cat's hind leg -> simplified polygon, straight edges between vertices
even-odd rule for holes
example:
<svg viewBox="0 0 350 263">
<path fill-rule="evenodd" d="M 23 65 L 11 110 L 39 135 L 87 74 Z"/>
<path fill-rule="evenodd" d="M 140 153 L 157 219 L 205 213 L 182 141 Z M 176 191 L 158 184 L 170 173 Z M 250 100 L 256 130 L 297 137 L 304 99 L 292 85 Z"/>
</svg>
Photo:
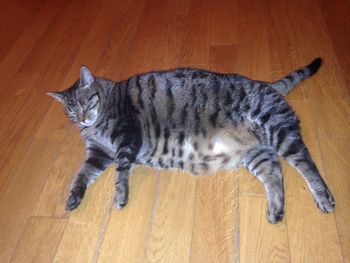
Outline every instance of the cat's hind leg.
<svg viewBox="0 0 350 263">
<path fill-rule="evenodd" d="M 282 220 L 284 215 L 284 196 L 283 177 L 280 163 L 276 154 L 270 149 L 262 146 L 258 146 L 248 151 L 242 161 L 242 165 L 248 169 L 263 185 L 265 189 L 267 195 L 268 205 L 268 209 L 267 216 L 269 223 L 275 224 Z"/>
<path fill-rule="evenodd" d="M 299 120 L 294 112 L 288 104 L 277 94 L 261 87 L 264 93 L 260 92 L 260 96 L 256 96 L 249 118 L 257 128 L 256 129 L 262 143 L 272 148 L 277 155 L 282 157 L 302 175 L 306 182 L 320 210 L 327 213 L 333 211 L 335 204 L 334 198 L 319 173 L 302 139 L 300 132 Z"/>
<path fill-rule="evenodd" d="M 331 193 L 323 179 L 320 175 L 318 170 L 308 150 L 299 136 L 287 136 L 285 140 L 281 144 L 278 149 L 278 154 L 281 156 L 301 174 L 305 180 L 310 190 L 311 191 L 319 209 L 324 213 L 328 213 L 334 210 L 335 201 Z"/>
<path fill-rule="evenodd" d="M 79 205 L 84 196 L 87 187 L 94 182 L 99 175 L 112 163 L 113 163 L 113 159 L 109 155 L 99 148 L 91 145 L 87 150 L 87 159 L 81 167 L 77 174 L 74 178 L 72 183 L 70 195 L 66 203 L 66 210 L 70 211 L 76 209 Z"/>
</svg>

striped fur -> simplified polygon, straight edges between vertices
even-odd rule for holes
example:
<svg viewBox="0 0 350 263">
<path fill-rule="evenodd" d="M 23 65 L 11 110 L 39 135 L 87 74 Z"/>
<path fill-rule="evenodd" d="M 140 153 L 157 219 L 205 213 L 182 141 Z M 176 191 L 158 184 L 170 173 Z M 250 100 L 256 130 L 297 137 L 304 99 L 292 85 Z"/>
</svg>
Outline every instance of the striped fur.
<svg viewBox="0 0 350 263">
<path fill-rule="evenodd" d="M 321 59 L 316 59 L 309 65 L 274 83 L 255 81 L 236 74 L 220 74 L 202 70 L 180 69 L 136 75 L 125 81 L 115 82 L 100 78 L 93 77 L 87 68 L 82 66 L 80 80 L 64 92 L 48 93 L 62 103 L 69 119 L 78 125 L 86 145 L 87 158 L 73 181 L 70 197 L 67 202 L 67 210 L 73 210 L 78 206 L 87 188 L 113 161 L 116 166 L 116 193 L 115 205 L 119 210 L 128 203 L 129 185 L 128 181 L 133 167 L 138 164 L 159 168 L 175 168 L 188 171 L 194 174 L 212 173 L 220 169 L 234 169 L 241 165 L 247 168 L 265 186 L 269 206 L 268 219 L 271 224 L 282 220 L 284 212 L 284 201 L 283 180 L 279 157 L 284 158 L 304 177 L 320 209 L 324 212 L 333 211 L 334 199 L 320 175 L 310 155 L 301 138 L 298 118 L 283 97 L 298 83 L 314 74 L 321 65 Z"/>
</svg>

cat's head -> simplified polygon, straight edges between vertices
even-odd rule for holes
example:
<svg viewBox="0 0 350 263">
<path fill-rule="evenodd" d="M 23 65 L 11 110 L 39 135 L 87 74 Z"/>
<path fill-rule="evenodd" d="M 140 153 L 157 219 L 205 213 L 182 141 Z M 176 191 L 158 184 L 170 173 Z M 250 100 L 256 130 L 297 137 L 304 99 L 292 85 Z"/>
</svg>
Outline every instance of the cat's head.
<svg viewBox="0 0 350 263">
<path fill-rule="evenodd" d="M 65 112 L 68 118 L 73 122 L 80 125 L 85 126 L 90 126 L 94 124 L 98 118 L 103 108 L 104 100 L 104 96 L 101 87 L 96 83 L 94 78 L 88 68 L 82 66 L 80 73 L 80 79 L 70 88 L 64 91 L 60 92 L 47 92 L 47 94 L 55 99 L 61 103 L 64 107 Z"/>
</svg>

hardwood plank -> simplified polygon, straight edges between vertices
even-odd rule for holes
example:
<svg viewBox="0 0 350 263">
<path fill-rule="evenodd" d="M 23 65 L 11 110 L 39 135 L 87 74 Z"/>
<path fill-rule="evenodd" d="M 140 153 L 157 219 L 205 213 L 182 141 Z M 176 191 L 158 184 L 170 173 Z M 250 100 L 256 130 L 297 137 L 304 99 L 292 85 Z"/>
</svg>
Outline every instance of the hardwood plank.
<svg viewBox="0 0 350 263">
<path fill-rule="evenodd" d="M 266 14 L 266 6 L 263 2 L 255 0 L 250 0 L 247 2 L 239 2 L 238 35 L 239 40 L 238 42 L 237 63 L 238 73 L 253 79 L 270 81 L 270 66 L 268 34 L 268 27 L 266 23 L 267 19 Z"/>
<path fill-rule="evenodd" d="M 66 225 L 66 219 L 32 217 L 29 218 L 26 226 L 21 236 L 21 238 L 15 252 L 14 256 L 11 261 L 12 263 L 31 262 L 52 262 L 59 242 L 61 238 L 63 232 Z"/>
<path fill-rule="evenodd" d="M 320 5 L 327 29 L 327 33 L 329 34 L 332 44 L 339 66 L 339 70 L 343 72 L 342 76 L 345 80 L 345 85 L 349 88 L 350 82 L 349 70 L 350 66 L 350 55 L 348 47 L 350 32 L 350 25 L 348 22 L 350 19 L 349 13 L 350 9 L 350 3 L 347 1 L 338 1 L 331 3 L 328 1 L 321 0 Z M 347 89 L 348 93 L 349 98 L 349 89 Z"/>
<path fill-rule="evenodd" d="M 79 133 L 79 130 L 74 129 L 76 127 L 73 127 L 74 124 L 70 122 L 66 115 L 65 116 L 64 110 L 61 104 L 51 98 L 45 98 L 51 100 L 51 105 L 48 109 L 47 114 L 43 118 L 41 123 L 34 134 L 34 138 L 39 139 L 65 139 L 68 134 L 70 129 L 73 128 L 77 134 Z M 58 87 L 57 90 L 61 90 Z"/>
<path fill-rule="evenodd" d="M 49 172 L 47 179 L 42 189 L 32 214 L 34 216 L 57 217 L 63 217 L 67 215 L 65 208 L 65 204 L 68 197 L 72 180 L 74 176 L 77 172 L 85 157 L 85 152 L 82 140 L 79 133 L 75 128 L 68 135 L 66 139 L 62 141 L 62 148 L 57 153 L 57 158 Z"/>
<path fill-rule="evenodd" d="M 14 87 L 13 89 L 9 89 L 9 85 L 13 84 L 16 80 L 15 76 L 24 61 L 30 53 L 33 47 L 38 39 L 38 36 L 34 36 L 30 35 L 31 36 L 23 36 L 17 40 L 13 46 L 6 54 L 3 58 L 2 64 L 0 62 L 0 67 L 3 85 L 0 89 L 1 101 L 3 101 L 5 96 L 7 99 L 7 91 L 11 94 L 11 90 L 18 88 Z M 34 73 L 29 75 L 35 75 Z"/>
<path fill-rule="evenodd" d="M 93 262 L 96 248 L 101 239 L 103 239 L 107 222 L 113 205 L 114 193 L 114 169 L 109 169 L 92 185 L 89 188 L 85 194 L 84 199 L 77 209 L 70 213 L 68 221 L 54 258 L 54 262 L 85 262 L 83 263 Z"/>
<path fill-rule="evenodd" d="M 109 79 L 116 80 L 114 81 L 125 79 L 131 76 L 128 74 L 135 74 L 135 71 L 128 72 L 128 68 L 131 63 L 129 59 L 130 54 L 134 54 L 138 51 L 133 49 L 133 43 L 138 41 L 135 39 L 138 26 L 144 22 L 140 17 L 145 5 L 144 1 L 121 1 L 118 6 L 115 7 L 115 14 L 118 18 L 117 23 L 114 27 L 106 43 L 107 45 L 96 66 L 96 74 L 104 76 Z M 122 74 L 126 71 L 126 74 Z"/>
<path fill-rule="evenodd" d="M 198 178 L 196 196 L 196 202 L 193 232 L 192 239 L 191 258 L 191 262 L 238 262 L 239 258 L 239 235 L 238 186 L 238 178 L 237 173 L 222 172 L 212 176 L 204 176 Z"/>
<path fill-rule="evenodd" d="M 21 85 L 17 85 L 15 89 L 8 90 L 4 102 L 0 104 L 0 114 L 3 126 L 8 128 L 11 132 L 5 135 L 8 140 L 1 142 L 1 154 L 8 158 L 12 158 L 12 154 L 20 153 L 23 148 L 36 131 L 47 111 L 48 105 L 53 101 L 44 94 L 45 87 L 59 83 L 72 62 L 76 54 L 75 50 L 81 41 L 80 34 L 84 35 L 87 31 L 85 24 L 87 20 L 82 20 L 75 26 L 67 25 L 63 28 L 61 32 L 64 36 L 59 39 L 58 43 L 63 45 L 69 43 L 70 49 L 66 50 L 62 49 L 55 49 L 47 58 L 45 53 L 40 53 L 40 56 L 44 56 L 47 61 L 52 61 L 52 63 L 46 67 L 45 72 L 40 74 L 38 80 Z M 12 166 L 5 162 L 3 170 L 7 171 L 6 175 L 13 173 Z M 24 75 L 36 75 L 39 73 L 21 73 Z M 0 189 L 6 186 L 1 180 Z M 18 91 L 22 92 L 21 96 L 16 96 Z M 91 7 L 88 7 L 86 10 L 91 10 Z M 6 109 L 12 108 L 10 112 Z M 8 181 L 5 176 L 5 183 Z M 79 30 L 83 28 L 85 30 Z M 70 40 L 68 42 L 66 38 Z"/>
<path fill-rule="evenodd" d="M 23 33 L 24 36 L 28 35 L 35 35 L 39 37 L 46 32 L 47 28 L 51 26 L 51 21 L 56 18 L 57 14 L 62 10 L 65 3 L 65 1 L 59 1 L 47 0 L 43 2 L 35 16 L 26 24 L 25 31 L 24 29 Z"/>
<path fill-rule="evenodd" d="M 349 99 L 344 98 L 337 95 L 328 95 L 327 96 L 325 92 L 323 97 L 322 95 L 322 100 L 319 104 L 315 104 L 313 110 L 317 118 L 318 130 L 319 136 L 323 138 L 336 137 L 347 137 L 350 133 L 350 118 L 349 120 L 350 112 L 350 108 Z"/>
<path fill-rule="evenodd" d="M 2 191 L 2 196 L 0 200 L 0 211 L 4 212 L 0 219 L 0 257 L 3 262 L 9 262 L 15 248 L 15 246 L 28 218 L 33 210 L 34 202 L 38 196 L 45 181 L 47 174 L 57 155 L 57 150 L 60 142 L 56 140 L 34 140 L 31 144 L 26 153 L 25 157 L 18 164 L 18 173 L 11 175 L 13 176 L 11 181 L 6 188 L 6 191 Z"/>
<path fill-rule="evenodd" d="M 195 203 L 196 189 L 196 178 L 183 173 L 173 171 L 161 172 L 160 181 L 160 188 L 158 196 L 157 203 L 152 220 L 151 225 L 150 237 L 146 245 L 146 253 L 144 261 L 149 262 L 189 262 L 190 258 L 191 244 Z"/>
<path fill-rule="evenodd" d="M 136 29 L 133 24 L 129 25 L 131 33 L 135 29 L 135 36 L 134 39 L 130 39 L 130 47 L 126 49 L 130 52 L 127 57 L 127 62 L 123 71 L 129 75 L 123 75 L 123 78 L 130 77 L 130 75 L 138 74 L 144 72 L 158 70 L 155 66 L 159 67 L 166 66 L 164 60 L 167 56 L 163 53 L 166 45 L 158 45 L 159 41 L 166 43 L 163 35 L 164 31 L 164 27 L 163 24 L 165 15 L 166 5 L 165 1 L 157 2 L 159 1 L 149 1 L 143 7 L 140 19 L 137 23 Z M 119 49 L 113 49 L 108 52 L 115 56 L 116 52 L 120 53 Z M 139 7 L 135 10 L 138 15 Z M 114 39 L 121 36 L 115 35 L 113 39 Z M 128 37 L 128 33 L 126 35 L 122 37 Z M 117 42 L 119 46 L 122 44 Z M 112 71 L 110 75 L 113 75 Z"/>
<path fill-rule="evenodd" d="M 26 2 L 14 3 L 16 4 L 6 10 L 9 13 L 5 13 L 1 16 L 0 25 L 0 30 L 1 34 L 0 43 L 0 63 L 3 57 L 14 44 L 21 35 L 29 21 L 35 17 L 39 9 L 43 4 L 45 0 L 36 1 L 31 3 Z"/>
<path fill-rule="evenodd" d="M 310 39 L 304 39 L 304 32 L 299 29 L 301 27 L 306 30 L 307 26 L 306 24 L 304 28 L 304 24 L 310 23 L 310 21 L 295 19 L 295 12 L 306 12 L 303 10 L 297 9 L 293 3 L 282 3 L 277 1 L 273 1 L 268 3 L 269 11 L 269 21 L 266 22 L 269 24 L 269 44 L 272 51 L 270 55 L 271 67 L 271 77 L 275 80 L 279 79 L 292 71 L 305 65 L 314 58 L 322 55 L 315 49 L 306 49 L 305 45 L 309 45 Z M 303 89 L 297 89 L 287 96 L 292 99 L 305 99 L 307 96 Z M 317 12 L 316 9 L 313 13 L 314 20 L 317 20 Z M 303 49 L 308 50 L 307 56 L 303 56 Z M 309 9 L 308 5 L 310 2 L 306 4 L 305 9 Z M 281 21 L 286 21 L 282 23 Z"/>
<path fill-rule="evenodd" d="M 148 236 L 149 229 L 156 193 L 157 195 L 157 183 L 159 178 L 159 174 L 156 170 L 139 167 L 133 170 L 132 176 L 130 182 L 130 196 L 128 205 L 121 211 L 113 209 L 110 216 L 108 224 L 99 253 L 98 262 L 122 262 L 126 260 L 129 262 L 141 262 L 144 256 L 145 247 Z"/>
<path fill-rule="evenodd" d="M 18 164 L 22 161 L 28 150 L 29 141 L 32 135 L 28 131 L 34 128 L 36 124 L 35 122 L 31 122 L 32 118 L 31 113 L 19 114 L 11 118 L 11 113 L 6 110 L 0 112 L 2 129 L 0 129 L 0 138 L 7 138 L 0 141 L 0 165 L 1 169 L 0 184 L 0 192 L 4 192 L 11 179 L 18 169 Z M 23 89 L 17 93 L 17 97 L 27 96 L 29 94 L 32 87 L 38 78 L 38 74 L 22 74 L 17 76 L 16 81 L 11 84 L 15 86 L 23 87 Z M 23 98 L 11 102 L 0 98 L 2 107 L 4 104 L 9 106 L 7 109 L 11 108 L 12 111 L 16 111 L 16 108 L 22 108 L 20 103 L 17 101 L 23 101 Z"/>
<path fill-rule="evenodd" d="M 111 33 L 115 30 L 116 25 L 120 23 L 119 16 L 122 14 L 118 12 L 122 3 L 118 1 L 106 1 L 103 5 L 95 22 L 92 26 L 83 44 L 80 46 L 79 51 L 63 82 L 63 84 L 56 87 L 50 86 L 45 89 L 47 90 L 54 91 L 67 89 L 69 87 L 79 78 L 80 65 L 87 65 L 93 72 L 95 74 L 96 65 L 100 58 L 104 54 L 106 47 L 107 49 Z M 35 135 L 36 138 L 55 138 L 60 139 L 64 138 L 67 134 L 69 123 L 65 115 L 63 113 L 62 106 L 56 102 L 51 105 L 47 115 Z M 102 74 L 101 70 L 98 71 Z"/>
<path fill-rule="evenodd" d="M 286 197 L 286 220 L 288 228 L 288 235 L 289 239 L 291 260 L 294 262 L 316 262 L 320 261 L 333 262 L 341 262 L 341 255 L 334 213 L 324 214 L 319 211 L 305 182 L 299 174 L 292 168 L 288 167 L 284 167 L 285 181 L 285 191 L 291 195 Z M 331 181 L 326 175 L 320 153 L 319 143 L 313 132 L 308 129 L 303 129 L 302 133 L 313 158 L 322 176 L 326 182 Z"/>
<path fill-rule="evenodd" d="M 209 4 L 211 2 L 194 0 L 191 6 L 189 11 L 189 15 L 183 18 L 184 26 L 182 33 L 182 38 L 179 52 L 178 61 L 178 66 L 185 67 L 201 67 L 206 66 L 208 62 L 210 37 L 210 32 L 209 27 L 210 23 L 208 18 L 210 17 L 211 12 Z"/>
<path fill-rule="evenodd" d="M 265 198 L 248 196 L 240 196 L 239 206 L 240 208 L 240 262 L 244 263 L 247 262 L 291 262 L 289 252 L 288 235 L 285 221 L 275 225 L 269 224 L 266 217 L 267 206 Z M 298 263 L 302 261 L 294 261 Z"/>
<path fill-rule="evenodd" d="M 238 44 L 239 39 L 238 38 L 238 19 L 239 15 L 238 10 L 238 1 L 226 0 L 219 3 L 215 2 L 209 2 L 210 10 L 209 26 L 210 28 L 210 45 L 225 45 Z"/>
<path fill-rule="evenodd" d="M 202 68 L 207 66 L 208 58 L 209 32 L 205 15 L 209 13 L 208 3 L 197 1 L 189 2 L 189 7 L 183 12 L 186 14 L 180 14 L 175 10 L 171 9 L 172 5 L 171 3 L 153 1 L 149 1 L 143 11 L 142 22 L 137 29 L 136 38 L 134 39 L 130 49 L 131 50 L 125 70 L 128 74 L 132 74 L 149 71 L 162 70 L 169 68 L 180 67 L 198 67 Z"/>
<path fill-rule="evenodd" d="M 246 168 L 242 167 L 239 171 L 239 187 L 240 195 L 259 196 L 265 197 L 266 193 L 263 186 Z M 287 194 L 289 193 L 284 193 Z"/>
<path fill-rule="evenodd" d="M 350 167 L 349 162 L 350 137 L 346 138 L 322 138 L 320 142 L 322 154 L 322 158 L 326 172 L 330 188 L 334 193 L 336 202 L 335 217 L 337 224 L 339 238 L 341 249 L 342 247 L 343 262 L 350 262 L 350 234 L 349 230 L 350 220 L 350 206 L 349 202 L 350 198 L 350 180 L 348 175 Z M 330 240 L 337 243 L 338 243 L 338 240 Z"/>
<path fill-rule="evenodd" d="M 54 64 L 55 60 L 53 60 L 55 53 L 62 53 L 62 48 L 68 45 L 69 49 L 65 49 L 65 51 L 76 52 L 78 45 L 86 36 L 91 28 L 86 26 L 86 24 L 93 23 L 100 9 L 101 2 L 93 0 L 89 1 L 77 1 L 69 1 L 65 2 L 64 9 L 54 19 L 49 27 L 45 32 L 21 67 L 20 72 L 32 73 L 33 72 L 47 72 L 47 68 Z M 73 15 L 77 10 L 80 10 L 80 15 L 78 16 Z M 51 56 L 51 60 L 47 59 Z M 62 32 L 59 35 L 58 32 Z"/>
<path fill-rule="evenodd" d="M 32 49 L 50 24 L 53 19 L 55 15 L 61 8 L 63 2 L 57 1 L 46 1 L 45 3 L 36 14 L 35 17 L 28 22 L 23 33 L 16 41 L 12 46 L 1 59 L 0 68 L 0 72 L 2 72 L 2 84 L 6 87 L 14 82 L 13 78 L 24 62 L 27 58 L 27 56 L 31 53 Z M 9 88 L 0 89 L 0 94 L 7 93 Z M 12 4 L 16 1 L 11 1 Z M 16 90 L 16 87 L 12 88 Z"/>
<path fill-rule="evenodd" d="M 303 99 L 307 98 L 315 101 L 322 98 L 319 87 L 323 86 L 325 91 L 338 93 L 341 92 L 342 96 L 349 96 L 348 92 L 344 89 L 343 85 L 337 85 L 340 89 L 329 89 L 329 82 L 333 83 L 338 82 L 339 74 L 335 69 L 337 64 L 334 60 L 335 56 L 327 28 L 318 1 L 310 1 L 304 2 L 296 1 L 284 3 L 277 1 L 272 1 L 269 5 L 271 20 L 271 24 L 269 32 L 270 38 L 270 46 L 274 51 L 271 55 L 272 74 L 274 79 L 279 78 L 281 70 L 283 70 L 282 74 L 286 74 L 292 70 L 304 65 L 316 57 L 321 56 L 325 62 L 324 69 L 330 65 L 334 65 L 327 69 L 328 74 L 323 72 L 323 74 L 317 74 L 313 79 L 302 84 L 303 88 L 291 94 L 289 98 L 296 99 Z M 318 83 L 317 81 L 322 76 L 328 76 Z M 284 20 L 288 21 L 288 23 L 280 23 Z M 312 17 L 312 19 L 305 19 L 305 17 Z M 316 81 L 317 85 L 310 85 Z M 336 81 L 331 77 L 336 76 Z M 291 68 L 287 68 L 291 65 L 295 65 Z M 296 11 L 299 15 L 295 16 Z M 313 92 L 315 88 L 317 92 Z M 303 30 L 298 30 L 302 27 Z"/>
<path fill-rule="evenodd" d="M 350 110 L 348 105 L 349 95 L 344 84 L 344 81 L 338 68 L 331 42 L 327 29 L 319 4 L 315 1 L 310 1 L 303 3 L 297 1 L 285 3 L 276 1 L 270 5 L 271 15 L 271 21 L 270 40 L 271 46 L 276 52 L 271 53 L 271 65 L 274 73 L 280 68 L 286 68 L 285 65 L 292 65 L 296 68 L 306 64 L 315 57 L 322 56 L 325 62 L 319 73 L 315 75 L 312 79 L 302 83 L 299 87 L 288 96 L 289 99 L 306 99 L 315 102 L 313 110 L 317 123 L 319 135 L 323 137 L 332 136 L 346 136 L 350 131 L 350 127 L 348 118 Z M 287 19 L 291 22 L 286 24 L 280 22 L 283 19 Z M 301 15 L 296 20 L 294 14 L 297 12 Z M 312 16 L 314 18 L 306 20 L 303 18 Z M 299 29 L 301 24 L 303 28 L 302 32 Z M 317 26 L 318 30 L 314 30 Z M 337 128 L 341 125 L 341 129 Z"/>
<path fill-rule="evenodd" d="M 286 200 L 286 219 L 288 227 L 288 234 L 290 246 L 290 251 L 292 262 L 316 262 L 320 261 L 333 262 L 342 262 L 338 236 L 335 220 L 333 214 L 326 215 L 320 212 L 312 199 L 311 194 L 304 182 L 300 177 L 293 172 L 286 171 L 286 191 L 293 192 L 293 197 Z"/>
<path fill-rule="evenodd" d="M 192 1 L 184 0 L 181 0 L 177 1 L 169 1 L 167 4 L 167 13 L 177 16 L 180 15 L 188 15 L 192 4 Z"/>
<path fill-rule="evenodd" d="M 209 51 L 209 65 L 210 65 L 209 69 L 212 71 L 222 73 L 237 73 L 238 68 L 237 70 L 238 45 L 211 45 Z"/>
</svg>

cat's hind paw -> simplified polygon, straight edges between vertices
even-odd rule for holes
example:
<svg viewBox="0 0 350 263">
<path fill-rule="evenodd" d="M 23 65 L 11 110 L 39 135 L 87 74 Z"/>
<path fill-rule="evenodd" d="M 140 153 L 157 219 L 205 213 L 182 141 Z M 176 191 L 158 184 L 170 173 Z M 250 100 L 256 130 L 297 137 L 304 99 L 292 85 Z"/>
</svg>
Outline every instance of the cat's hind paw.
<svg viewBox="0 0 350 263">
<path fill-rule="evenodd" d="M 327 188 L 323 193 L 318 195 L 316 199 L 317 207 L 324 213 L 328 213 L 333 211 L 335 206 L 335 202 L 334 198 L 331 193 Z"/>
<path fill-rule="evenodd" d="M 267 216 L 268 222 L 271 224 L 275 224 L 282 221 L 284 216 L 284 211 L 282 210 L 277 210 L 276 208 L 276 210 L 269 212 L 271 211 L 268 211 Z"/>
</svg>

